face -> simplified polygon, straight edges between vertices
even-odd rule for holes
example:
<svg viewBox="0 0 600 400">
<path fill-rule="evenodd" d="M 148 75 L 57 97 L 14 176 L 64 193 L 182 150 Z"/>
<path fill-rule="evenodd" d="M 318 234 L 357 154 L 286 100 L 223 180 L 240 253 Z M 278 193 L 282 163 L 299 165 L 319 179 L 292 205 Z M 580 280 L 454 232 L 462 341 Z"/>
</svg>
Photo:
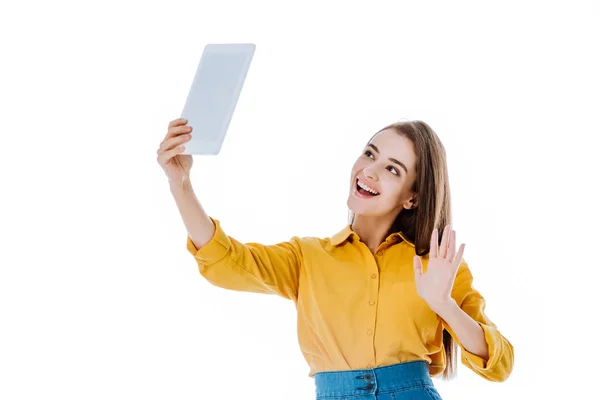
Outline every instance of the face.
<svg viewBox="0 0 600 400">
<path fill-rule="evenodd" d="M 402 209 L 409 209 L 416 205 L 415 193 L 410 190 L 416 178 L 416 163 L 417 159 L 413 142 L 391 129 L 387 129 L 378 133 L 366 146 L 352 168 L 350 194 L 347 202 L 349 209 L 357 215 L 372 216 L 395 218 Z M 366 185 L 367 190 L 363 189 Z"/>
</svg>

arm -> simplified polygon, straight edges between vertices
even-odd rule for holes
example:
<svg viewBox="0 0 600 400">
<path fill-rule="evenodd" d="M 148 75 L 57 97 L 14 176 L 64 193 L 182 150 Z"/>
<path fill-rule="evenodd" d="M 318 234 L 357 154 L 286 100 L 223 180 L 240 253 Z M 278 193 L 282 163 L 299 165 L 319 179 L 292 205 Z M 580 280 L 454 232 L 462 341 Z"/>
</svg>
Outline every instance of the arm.
<svg viewBox="0 0 600 400">
<path fill-rule="evenodd" d="M 208 216 L 198 201 L 189 182 L 182 185 L 171 186 L 172 192 L 188 232 L 186 248 L 197 261 L 200 274 L 215 286 L 231 290 L 279 295 L 289 299 L 297 299 L 299 272 L 302 259 L 299 240 L 295 238 L 289 241 L 271 245 L 264 245 L 257 243 L 242 243 L 225 234 L 219 221 Z"/>
<path fill-rule="evenodd" d="M 445 322 L 446 325 L 454 332 L 455 336 L 461 344 L 464 349 L 470 353 L 488 362 L 489 358 L 488 344 L 486 342 L 484 332 L 480 324 L 471 317 L 457 305 L 456 301 L 453 299 L 449 303 L 440 307 L 436 312 Z"/>
<path fill-rule="evenodd" d="M 512 372 L 514 357 L 514 350 L 512 345 L 499 331 L 496 326 L 485 314 L 485 300 L 479 292 L 472 285 L 473 278 L 467 264 L 463 261 L 459 268 L 452 292 L 452 301 L 437 308 L 436 312 L 440 315 L 444 327 L 459 345 L 462 351 L 461 362 L 480 376 L 490 381 L 501 382 L 506 380 Z"/>
<path fill-rule="evenodd" d="M 185 180 L 181 183 L 174 183 L 169 180 L 170 189 L 182 218 L 190 238 L 196 247 L 200 248 L 209 242 L 215 231 L 215 226 L 199 202 L 196 196 L 189 180 Z"/>
</svg>

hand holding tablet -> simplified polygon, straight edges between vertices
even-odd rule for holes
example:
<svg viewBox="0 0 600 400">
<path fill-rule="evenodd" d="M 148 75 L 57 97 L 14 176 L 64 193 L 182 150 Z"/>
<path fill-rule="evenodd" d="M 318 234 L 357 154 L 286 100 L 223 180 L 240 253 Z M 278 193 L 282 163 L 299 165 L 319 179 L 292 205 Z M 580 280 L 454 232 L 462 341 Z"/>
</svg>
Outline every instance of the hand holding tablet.
<svg viewBox="0 0 600 400">
<path fill-rule="evenodd" d="M 217 155 L 220 151 L 231 120 L 255 51 L 255 44 L 249 43 L 245 44 L 209 44 L 205 46 L 184 107 L 181 117 L 188 120 L 188 125 L 192 127 L 191 138 L 184 144 L 185 148 L 181 154 L 205 155 Z"/>
</svg>

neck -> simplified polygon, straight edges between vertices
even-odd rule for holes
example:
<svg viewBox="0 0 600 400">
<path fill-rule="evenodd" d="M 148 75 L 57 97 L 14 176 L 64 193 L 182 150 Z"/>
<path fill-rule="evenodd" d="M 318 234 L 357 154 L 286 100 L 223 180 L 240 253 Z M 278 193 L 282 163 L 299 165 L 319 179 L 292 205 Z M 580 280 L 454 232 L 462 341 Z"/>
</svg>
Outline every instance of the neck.
<svg viewBox="0 0 600 400">
<path fill-rule="evenodd" d="M 378 217 L 369 216 L 355 215 L 351 228 L 359 237 L 361 242 L 365 243 L 371 251 L 374 253 L 382 242 L 386 239 L 394 221 L 394 219 L 387 216 L 376 216 Z"/>
</svg>

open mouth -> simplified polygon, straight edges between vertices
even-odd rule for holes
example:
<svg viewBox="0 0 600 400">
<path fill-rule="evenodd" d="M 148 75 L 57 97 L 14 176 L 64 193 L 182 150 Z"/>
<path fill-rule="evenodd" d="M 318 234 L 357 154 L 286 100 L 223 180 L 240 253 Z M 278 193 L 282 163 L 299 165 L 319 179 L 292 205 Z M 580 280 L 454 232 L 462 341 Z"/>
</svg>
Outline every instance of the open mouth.
<svg viewBox="0 0 600 400">
<path fill-rule="evenodd" d="M 375 197 L 379 195 L 380 193 L 370 189 L 359 183 L 359 181 L 357 178 L 356 185 L 356 189 L 359 194 L 364 197 Z"/>
</svg>

